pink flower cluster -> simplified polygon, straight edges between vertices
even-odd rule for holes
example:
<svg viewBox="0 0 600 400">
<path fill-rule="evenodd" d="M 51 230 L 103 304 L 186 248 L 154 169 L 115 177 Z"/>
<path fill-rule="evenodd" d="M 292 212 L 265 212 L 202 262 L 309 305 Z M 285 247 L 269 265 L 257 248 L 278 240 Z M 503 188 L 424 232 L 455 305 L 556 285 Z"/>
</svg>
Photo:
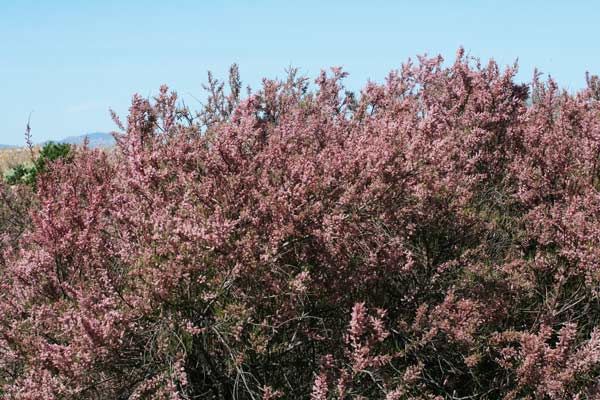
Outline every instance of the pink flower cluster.
<svg viewBox="0 0 600 400">
<path fill-rule="evenodd" d="M 0 185 L 0 265 L 0 397 L 8 399 L 342 399 L 595 398 L 600 392 L 600 290 L 600 86 L 596 77 L 588 77 L 588 87 L 573 95 L 559 89 L 554 80 L 542 81 L 537 73 L 531 85 L 515 84 L 516 65 L 502 70 L 492 61 L 484 65 L 465 56 L 461 48 L 454 63 L 446 67 L 441 58 L 420 57 L 391 72 L 383 84 L 368 83 L 358 96 L 345 91 L 340 67 L 320 74 L 313 87 L 293 70 L 285 80 L 264 80 L 261 90 L 242 96 L 237 68 L 231 68 L 230 89 L 210 76 L 208 103 L 197 114 L 178 104 L 176 95 L 163 86 L 154 100 L 134 96 L 127 121 L 118 120 L 117 147 L 108 153 L 78 147 L 69 163 L 57 161 L 39 179 L 37 193 Z"/>
</svg>

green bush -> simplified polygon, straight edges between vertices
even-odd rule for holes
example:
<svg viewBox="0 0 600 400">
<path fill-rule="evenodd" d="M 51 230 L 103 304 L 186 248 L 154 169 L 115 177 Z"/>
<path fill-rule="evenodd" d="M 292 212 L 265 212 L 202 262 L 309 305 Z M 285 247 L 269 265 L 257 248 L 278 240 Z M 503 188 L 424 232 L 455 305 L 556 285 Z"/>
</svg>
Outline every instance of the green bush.
<svg viewBox="0 0 600 400">
<path fill-rule="evenodd" d="M 4 181 L 9 185 L 23 184 L 35 187 L 37 182 L 38 175 L 47 171 L 49 163 L 50 163 L 58 159 L 62 159 L 68 161 L 72 158 L 71 145 L 51 142 L 47 142 L 40 151 L 36 159 L 31 163 L 22 163 L 4 173 Z"/>
</svg>

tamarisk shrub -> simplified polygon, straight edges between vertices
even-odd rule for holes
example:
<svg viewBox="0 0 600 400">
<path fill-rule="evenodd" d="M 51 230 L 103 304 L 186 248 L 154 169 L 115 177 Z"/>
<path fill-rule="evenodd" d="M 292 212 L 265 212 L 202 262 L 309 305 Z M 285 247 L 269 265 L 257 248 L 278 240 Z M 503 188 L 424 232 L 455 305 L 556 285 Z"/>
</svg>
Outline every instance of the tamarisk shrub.
<svg viewBox="0 0 600 400">
<path fill-rule="evenodd" d="M 32 226 L 18 242 L 10 241 L 1 272 L 0 317 L 0 386 L 5 399 L 326 399 L 595 398 L 600 370 L 599 296 L 600 200 L 599 186 L 600 108 L 597 78 L 589 77 L 587 88 L 573 95 L 560 91 L 554 81 L 541 82 L 537 74 L 530 86 L 515 84 L 516 65 L 502 71 L 492 60 L 486 65 L 464 56 L 461 48 L 453 65 L 444 67 L 442 58 L 420 58 L 389 74 L 384 84 L 368 83 L 357 97 L 344 91 L 342 68 L 320 73 L 314 89 L 292 69 L 285 81 L 264 80 L 261 89 L 242 98 L 237 67 L 231 69 L 230 90 L 210 76 L 208 104 L 198 114 L 177 105 L 177 97 L 164 86 L 152 101 L 135 95 L 126 122 L 118 120 L 117 147 L 111 156 L 84 147 L 73 150 L 71 162 L 56 160 L 38 180 L 37 206 L 31 214 Z"/>
</svg>

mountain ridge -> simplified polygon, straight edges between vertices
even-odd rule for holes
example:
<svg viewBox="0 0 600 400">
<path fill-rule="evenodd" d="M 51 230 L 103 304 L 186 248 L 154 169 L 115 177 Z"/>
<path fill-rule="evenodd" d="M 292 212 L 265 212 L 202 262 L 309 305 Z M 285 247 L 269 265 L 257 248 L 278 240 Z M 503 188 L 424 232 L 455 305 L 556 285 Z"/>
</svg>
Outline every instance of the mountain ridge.
<svg viewBox="0 0 600 400">
<path fill-rule="evenodd" d="M 82 145 L 87 137 L 88 141 L 88 146 L 91 148 L 96 148 L 109 147 L 113 146 L 116 142 L 114 138 L 111 133 L 101 132 L 91 132 L 80 135 L 74 136 L 69 136 L 62 139 L 54 140 L 50 140 L 40 143 L 42 145 L 48 143 L 48 142 L 63 143 L 75 145 Z M 22 146 L 4 144 L 0 144 L 0 149 L 6 149 L 24 147 L 24 145 Z"/>
<path fill-rule="evenodd" d="M 75 145 L 82 145 L 87 137 L 88 140 L 88 146 L 92 148 L 101 147 L 109 147 L 115 144 L 116 142 L 112 134 L 103 132 L 92 132 L 77 136 L 70 136 L 56 142 L 63 143 Z"/>
</svg>

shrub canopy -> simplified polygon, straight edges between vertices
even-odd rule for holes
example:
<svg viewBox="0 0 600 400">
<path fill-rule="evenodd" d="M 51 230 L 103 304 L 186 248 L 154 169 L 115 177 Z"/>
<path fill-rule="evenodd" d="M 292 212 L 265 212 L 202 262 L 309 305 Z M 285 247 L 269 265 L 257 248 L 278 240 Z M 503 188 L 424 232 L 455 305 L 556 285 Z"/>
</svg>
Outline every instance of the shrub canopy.
<svg viewBox="0 0 600 400">
<path fill-rule="evenodd" d="M 382 84 L 368 83 L 358 97 L 343 91 L 344 72 L 338 68 L 317 77 L 315 90 L 292 70 L 287 81 L 264 80 L 261 90 L 242 98 L 236 68 L 231 71 L 231 93 L 210 77 L 208 104 L 198 114 L 177 106 L 177 95 L 162 87 L 154 100 L 134 96 L 126 123 L 115 120 L 122 131 L 113 154 L 77 147 L 70 162 L 56 160 L 38 180 L 37 206 L 31 209 L 31 226 L 18 243 L 9 242 L 0 274 L 0 387 L 7 399 L 336 399 L 595 398 L 600 362 L 599 303 L 600 261 L 600 94 L 596 78 L 589 78 L 589 87 L 573 95 L 559 89 L 554 81 L 541 82 L 537 74 L 530 85 L 515 84 L 516 66 L 502 70 L 492 61 L 485 65 L 465 57 L 461 49 L 454 63 L 445 68 L 440 57 L 406 63 Z"/>
</svg>

